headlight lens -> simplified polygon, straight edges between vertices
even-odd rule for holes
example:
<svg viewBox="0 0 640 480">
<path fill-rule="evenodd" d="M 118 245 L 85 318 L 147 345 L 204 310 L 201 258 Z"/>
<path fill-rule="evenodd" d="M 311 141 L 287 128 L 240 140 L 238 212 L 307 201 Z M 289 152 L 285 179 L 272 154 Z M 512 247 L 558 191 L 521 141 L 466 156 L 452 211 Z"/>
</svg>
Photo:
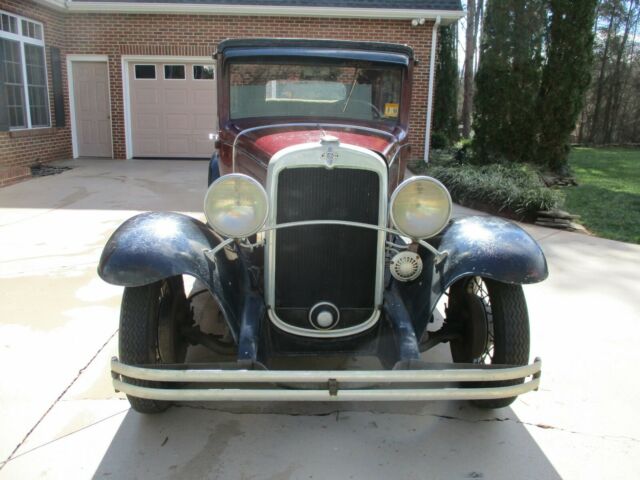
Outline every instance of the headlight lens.
<svg viewBox="0 0 640 480">
<path fill-rule="evenodd" d="M 243 174 L 229 174 L 219 178 L 209 188 L 205 196 L 204 212 L 208 222 L 215 231 L 224 236 L 235 238 L 242 238 L 250 236 L 259 231 L 266 221 L 268 213 L 268 202 L 267 195 L 263 187 L 255 180 Z"/>
<path fill-rule="evenodd" d="M 411 177 L 398 186 L 392 195 L 391 200 L 390 212 L 392 222 L 401 233 L 415 239 L 421 239 L 433 237 L 443 229 L 449 221 L 452 209 L 452 202 L 448 191 L 438 180 L 425 176 Z"/>
</svg>

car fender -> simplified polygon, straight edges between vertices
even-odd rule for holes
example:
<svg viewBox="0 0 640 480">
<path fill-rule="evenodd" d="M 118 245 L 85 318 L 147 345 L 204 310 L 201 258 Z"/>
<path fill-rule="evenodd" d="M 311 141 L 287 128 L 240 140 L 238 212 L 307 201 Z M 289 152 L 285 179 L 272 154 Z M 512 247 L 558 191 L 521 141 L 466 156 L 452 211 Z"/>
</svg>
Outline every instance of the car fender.
<svg viewBox="0 0 640 480">
<path fill-rule="evenodd" d="M 225 249 L 217 252 L 215 263 L 204 253 L 220 244 L 221 240 L 202 222 L 182 214 L 167 212 L 149 212 L 132 217 L 121 225 L 111 236 L 104 249 L 98 267 L 98 274 L 106 282 L 119 286 L 132 287 L 146 285 L 173 276 L 186 274 L 197 278 L 203 282 L 218 302 L 233 333 L 237 337 L 245 295 L 249 287 L 248 275 L 240 256 Z"/>
<path fill-rule="evenodd" d="M 219 167 L 220 157 L 219 153 L 216 150 L 213 154 L 209 162 L 208 175 L 208 187 L 216 180 L 221 176 Z"/>
<path fill-rule="evenodd" d="M 440 261 L 436 261 L 436 256 L 421 246 L 419 253 L 425 266 L 421 275 L 416 281 L 401 285 L 399 291 L 413 319 L 417 334 L 422 334 L 439 299 L 452 284 L 465 277 L 478 276 L 509 284 L 528 284 L 540 282 L 548 277 L 548 269 L 546 259 L 542 250 L 535 240 L 518 225 L 500 218 L 485 216 L 475 216 L 453 220 L 432 243 L 441 254 Z"/>
<path fill-rule="evenodd" d="M 479 276 L 510 284 L 528 284 L 541 282 L 548 277 L 548 269 L 546 259 L 540 247 L 532 237 L 518 225 L 500 218 L 492 217 L 475 216 L 454 220 L 445 230 L 437 247 L 440 252 L 446 255 L 439 269 L 438 282 L 443 290 L 449 287 L 459 279 L 468 276 Z"/>
</svg>

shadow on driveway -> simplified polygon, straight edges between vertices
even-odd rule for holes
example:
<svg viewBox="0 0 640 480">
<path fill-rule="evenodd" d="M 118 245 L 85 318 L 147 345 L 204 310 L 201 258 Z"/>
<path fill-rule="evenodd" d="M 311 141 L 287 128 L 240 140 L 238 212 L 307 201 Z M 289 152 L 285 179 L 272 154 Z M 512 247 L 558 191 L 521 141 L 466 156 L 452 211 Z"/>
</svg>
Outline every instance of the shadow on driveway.
<svg viewBox="0 0 640 480">
<path fill-rule="evenodd" d="M 557 479 L 561 478 L 531 435 L 510 408 L 490 412 L 480 411 L 462 402 L 391 404 L 245 404 L 237 408 L 210 404 L 194 404 L 178 406 L 161 415 L 145 416 L 132 411 L 128 412 L 95 473 L 93 478 L 177 478 L 292 479 L 311 478 L 362 479 L 417 478 Z"/>
</svg>

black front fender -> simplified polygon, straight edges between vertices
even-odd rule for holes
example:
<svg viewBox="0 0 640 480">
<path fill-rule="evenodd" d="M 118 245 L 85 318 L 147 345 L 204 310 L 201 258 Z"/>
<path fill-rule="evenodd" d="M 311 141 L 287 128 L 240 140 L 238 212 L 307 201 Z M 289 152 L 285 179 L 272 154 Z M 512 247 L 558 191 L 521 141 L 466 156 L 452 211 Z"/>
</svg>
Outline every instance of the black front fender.
<svg viewBox="0 0 640 480">
<path fill-rule="evenodd" d="M 149 284 L 171 276 L 182 274 L 190 274 L 206 282 L 212 273 L 213 267 L 202 252 L 216 246 L 220 242 L 206 226 L 197 220 L 181 214 L 161 212 L 149 212 L 132 217 L 121 225 L 109 239 L 103 251 L 98 268 L 98 272 L 102 279 L 111 284 L 132 287 Z"/>
<path fill-rule="evenodd" d="M 399 285 L 398 290 L 411 315 L 418 338 L 422 335 L 439 299 L 446 290 L 458 280 L 465 277 L 478 276 L 509 284 L 527 284 L 540 282 L 547 278 L 548 274 L 547 262 L 541 249 L 535 240 L 521 228 L 513 223 L 499 218 L 478 216 L 453 220 L 433 244 L 444 255 L 443 260 L 436 265 L 433 253 L 422 247 L 418 251 L 423 260 L 424 270 L 420 278 L 413 282 Z"/>
<path fill-rule="evenodd" d="M 218 301 L 232 331 L 237 339 L 245 295 L 249 287 L 247 272 L 239 256 L 231 252 L 224 250 L 217 253 L 215 264 L 203 253 L 217 246 L 221 240 L 204 223 L 185 215 L 167 212 L 150 212 L 138 215 L 126 221 L 112 234 L 103 251 L 98 268 L 98 273 L 102 279 L 111 284 L 129 287 L 146 285 L 173 276 L 186 274 L 198 278 L 203 282 Z"/>
<path fill-rule="evenodd" d="M 439 251 L 445 253 L 446 257 L 439 268 L 437 283 L 443 291 L 462 277 L 471 276 L 479 276 L 510 284 L 527 284 L 540 282 L 547 278 L 548 274 L 547 262 L 541 249 L 535 240 L 526 232 L 514 223 L 499 218 L 475 216 L 455 220 L 445 230 L 437 247 Z"/>
</svg>

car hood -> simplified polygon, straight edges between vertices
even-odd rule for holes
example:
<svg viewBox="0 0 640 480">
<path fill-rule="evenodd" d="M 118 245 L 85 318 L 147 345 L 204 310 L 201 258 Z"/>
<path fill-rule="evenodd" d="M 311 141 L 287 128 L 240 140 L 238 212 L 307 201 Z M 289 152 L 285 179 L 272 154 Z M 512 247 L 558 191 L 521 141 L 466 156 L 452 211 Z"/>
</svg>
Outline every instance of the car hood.
<svg viewBox="0 0 640 480">
<path fill-rule="evenodd" d="M 368 149 L 376 152 L 388 159 L 399 143 L 399 139 L 391 134 L 364 131 L 349 127 L 341 128 L 321 128 L 315 127 L 284 127 L 280 129 L 267 129 L 254 131 L 242 136 L 237 143 L 239 147 L 267 164 L 272 156 L 282 149 L 296 145 L 317 142 L 326 134 L 338 138 L 341 143 L 353 145 Z"/>
</svg>

